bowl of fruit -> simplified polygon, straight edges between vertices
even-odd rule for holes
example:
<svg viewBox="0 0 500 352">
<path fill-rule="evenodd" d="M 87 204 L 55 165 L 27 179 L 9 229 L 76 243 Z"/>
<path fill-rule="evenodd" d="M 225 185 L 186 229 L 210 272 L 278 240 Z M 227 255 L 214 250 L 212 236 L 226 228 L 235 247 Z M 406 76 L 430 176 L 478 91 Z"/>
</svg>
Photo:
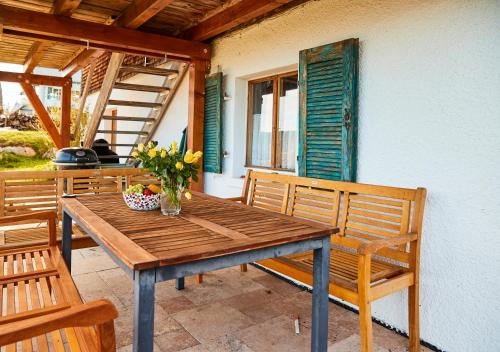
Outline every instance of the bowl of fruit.
<svg viewBox="0 0 500 352">
<path fill-rule="evenodd" d="M 156 185 L 153 184 L 146 186 L 139 184 L 129 186 L 123 194 L 123 198 L 128 207 L 134 210 L 145 211 L 154 210 L 160 208 L 160 188 Z"/>
</svg>

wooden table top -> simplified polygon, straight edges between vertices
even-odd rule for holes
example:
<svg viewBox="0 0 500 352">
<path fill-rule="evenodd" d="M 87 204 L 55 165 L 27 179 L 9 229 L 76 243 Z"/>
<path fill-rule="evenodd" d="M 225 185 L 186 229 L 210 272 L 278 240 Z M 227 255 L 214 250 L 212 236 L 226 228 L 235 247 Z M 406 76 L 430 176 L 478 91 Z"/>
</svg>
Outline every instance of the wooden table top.
<svg viewBox="0 0 500 352">
<path fill-rule="evenodd" d="M 325 235 L 337 233 L 338 229 L 313 222 L 259 209 L 200 193 L 194 193 L 191 201 L 183 200 L 181 215 L 174 217 L 164 216 L 158 211 L 134 211 L 127 207 L 120 194 L 109 194 L 85 196 L 74 198 L 63 198 L 62 205 L 75 219 L 90 231 L 116 256 L 130 268 L 136 270 L 176 264 L 219 256 L 303 240 L 324 237 Z"/>
</svg>

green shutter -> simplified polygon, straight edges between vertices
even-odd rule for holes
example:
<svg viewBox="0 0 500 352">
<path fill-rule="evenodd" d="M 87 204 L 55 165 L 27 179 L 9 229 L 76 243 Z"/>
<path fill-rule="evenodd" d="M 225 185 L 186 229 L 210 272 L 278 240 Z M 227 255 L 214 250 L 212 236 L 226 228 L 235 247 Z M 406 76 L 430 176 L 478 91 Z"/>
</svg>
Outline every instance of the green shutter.
<svg viewBox="0 0 500 352">
<path fill-rule="evenodd" d="M 222 173 L 222 108 L 223 104 L 222 83 L 222 73 L 216 73 L 206 78 L 205 83 L 205 108 L 204 131 L 204 144 L 203 167 L 205 172 Z"/>
<path fill-rule="evenodd" d="M 358 51 L 359 45 L 358 39 L 349 39 L 344 41 L 300 51 L 299 78 L 300 106 L 299 119 L 299 174 L 303 176 L 334 180 L 355 181 L 356 172 L 357 116 Z"/>
</svg>

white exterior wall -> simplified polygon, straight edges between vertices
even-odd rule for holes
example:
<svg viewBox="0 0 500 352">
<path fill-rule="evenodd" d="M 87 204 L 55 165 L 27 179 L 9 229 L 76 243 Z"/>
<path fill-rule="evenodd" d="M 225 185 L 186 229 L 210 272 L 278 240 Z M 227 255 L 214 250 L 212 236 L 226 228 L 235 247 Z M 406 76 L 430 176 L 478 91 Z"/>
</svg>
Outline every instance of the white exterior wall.
<svg viewBox="0 0 500 352">
<path fill-rule="evenodd" d="M 500 68 L 500 1 L 445 1 L 321 0 L 310 2 L 279 16 L 217 40 L 213 47 L 212 70 L 222 69 L 225 79 L 225 92 L 232 98 L 224 104 L 224 148 L 229 154 L 224 161 L 223 175 L 205 174 L 205 190 L 209 193 L 222 196 L 240 195 L 245 156 L 247 80 L 297 67 L 299 50 L 356 37 L 360 39 L 358 182 L 408 187 L 424 186 L 428 189 L 421 261 L 421 337 L 428 342 L 448 351 L 499 351 L 500 340 Z M 373 315 L 398 329 L 407 330 L 407 292 L 394 294 L 374 304 Z M 187 87 L 177 97 L 183 101 L 187 100 Z"/>
</svg>

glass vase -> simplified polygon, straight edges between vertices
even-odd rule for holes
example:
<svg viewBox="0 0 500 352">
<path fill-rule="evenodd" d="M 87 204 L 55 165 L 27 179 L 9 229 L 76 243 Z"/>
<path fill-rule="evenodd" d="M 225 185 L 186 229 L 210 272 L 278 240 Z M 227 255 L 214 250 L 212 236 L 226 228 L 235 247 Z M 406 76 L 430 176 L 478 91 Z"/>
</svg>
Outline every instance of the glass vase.
<svg viewBox="0 0 500 352">
<path fill-rule="evenodd" d="M 165 179 L 161 179 L 161 193 L 160 197 L 161 211 L 163 215 L 172 216 L 176 216 L 180 213 L 181 209 L 181 204 L 182 188 L 175 183 Z"/>
</svg>

